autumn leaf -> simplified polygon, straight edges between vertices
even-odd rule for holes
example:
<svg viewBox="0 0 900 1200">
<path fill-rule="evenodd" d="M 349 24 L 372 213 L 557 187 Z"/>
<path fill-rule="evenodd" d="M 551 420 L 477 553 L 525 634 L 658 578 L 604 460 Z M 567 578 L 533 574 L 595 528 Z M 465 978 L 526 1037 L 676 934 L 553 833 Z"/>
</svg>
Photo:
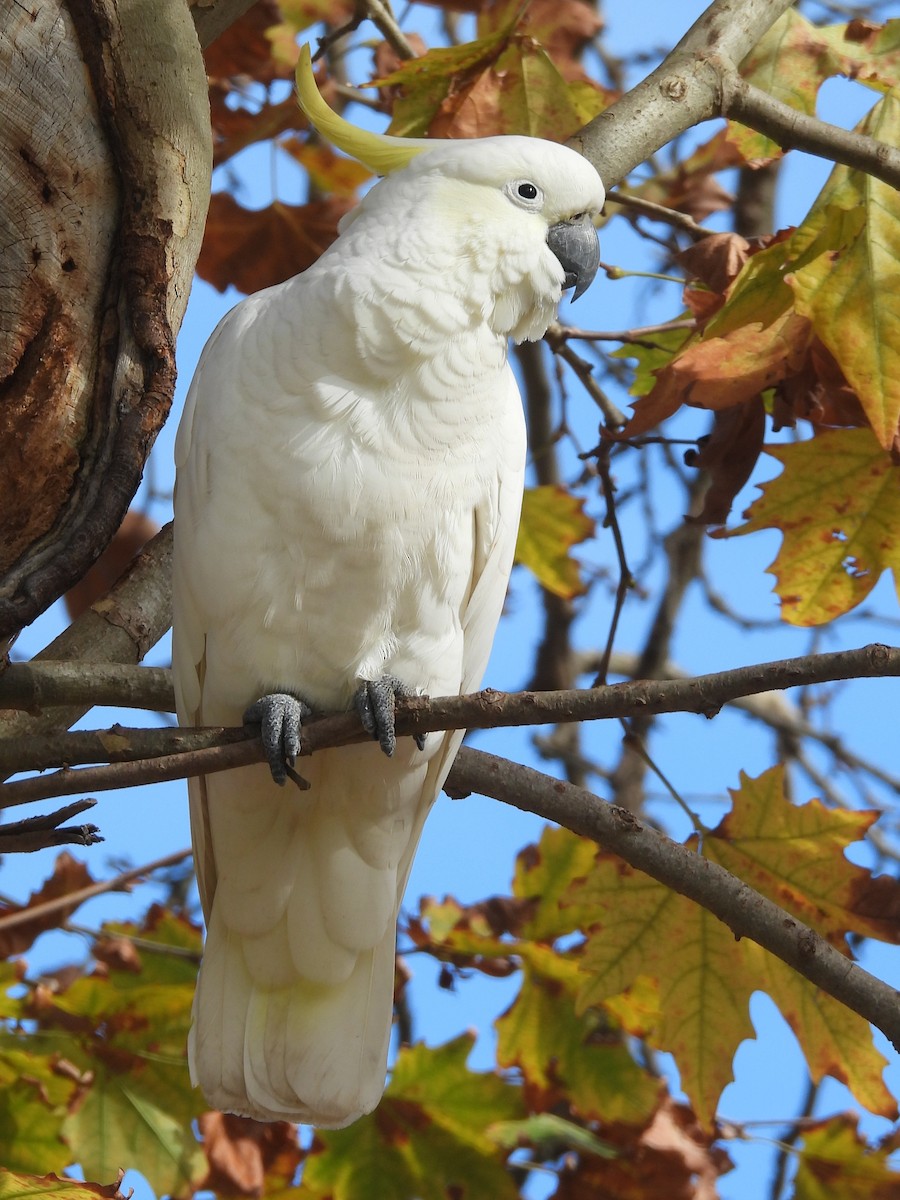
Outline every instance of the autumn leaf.
<svg viewBox="0 0 900 1200">
<path fill-rule="evenodd" d="M 505 1166 L 506 1153 L 488 1136 L 491 1123 L 521 1120 L 524 1116 L 520 1090 L 493 1074 L 471 1072 L 465 1063 L 475 1038 L 465 1035 L 434 1049 L 421 1045 L 400 1050 L 386 1094 L 375 1112 L 342 1131 L 320 1131 L 304 1166 L 303 1186 L 311 1196 L 340 1200 L 371 1200 L 376 1179 L 379 1200 L 407 1200 L 413 1195 L 425 1200 L 446 1200 L 447 1195 L 468 1195 L 496 1200 L 515 1200 L 519 1192 Z"/>
<path fill-rule="evenodd" d="M 325 143 L 306 141 L 295 137 L 283 140 L 279 146 L 308 171 L 311 184 L 320 191 L 346 197 L 353 197 L 363 183 L 372 178 L 372 173 L 359 162 L 337 152 Z"/>
<path fill-rule="evenodd" d="M 794 1183 L 793 1200 L 895 1200 L 900 1186 L 900 1174 L 890 1165 L 889 1156 L 895 1148 L 894 1139 L 879 1147 L 871 1147 L 858 1135 L 856 1118 L 848 1114 L 824 1120 L 804 1129 L 797 1155 L 798 1167 Z"/>
<path fill-rule="evenodd" d="M 222 192 L 212 195 L 203 244 L 197 266 L 197 273 L 221 292 L 231 285 L 248 294 L 285 280 L 309 267 L 336 238 L 338 221 L 353 205 L 347 198 L 338 196 L 300 206 L 288 205 L 277 201 L 263 210 L 249 210 L 240 205 L 230 194 Z"/>
<path fill-rule="evenodd" d="M 602 1197 L 618 1200 L 646 1200 L 663 1197 L 667 1200 L 711 1200 L 718 1196 L 717 1179 L 731 1169 L 732 1163 L 723 1149 L 715 1144 L 715 1133 L 701 1128 L 689 1107 L 666 1098 L 641 1128 L 617 1125 L 603 1128 L 604 1140 L 620 1151 L 614 1159 L 582 1153 L 568 1156 L 559 1174 L 559 1185 L 552 1200 L 598 1200 Z"/>
<path fill-rule="evenodd" d="M 752 941 L 736 941 L 728 928 L 710 913 L 608 855 L 600 855 L 592 875 L 573 889 L 576 903 L 594 906 L 593 929 L 582 960 L 587 977 L 578 998 L 580 1012 L 617 995 L 642 977 L 650 977 L 659 989 L 659 1021 L 647 1034 L 651 1044 L 674 1053 L 683 1085 L 702 1123 L 711 1123 L 720 1093 L 731 1078 L 731 1062 L 740 1042 L 753 1033 L 748 1014 L 750 995 L 766 984 L 800 1039 L 814 1080 L 827 1073 L 846 1081 L 863 1103 L 879 1114 L 894 1117 L 897 1106 L 880 1078 L 885 1061 L 872 1045 L 870 1028 L 862 1019 L 825 996 L 800 976 L 787 971 Z M 733 793 L 734 808 L 715 831 L 704 836 L 704 855 L 731 869 L 834 941 L 848 931 L 897 935 L 894 920 L 880 924 L 865 898 L 870 887 L 884 886 L 844 858 L 845 847 L 865 833 L 871 814 L 832 814 L 816 804 L 794 807 L 784 797 L 781 767 L 754 781 L 744 778 L 741 789 Z M 891 880 L 885 897 L 896 912 L 899 885 Z M 628 1026 L 627 1009 L 618 1011 Z"/>
<path fill-rule="evenodd" d="M 882 446 L 890 448 L 900 421 L 900 351 L 895 333 L 900 322 L 900 196 L 895 188 L 866 174 L 839 166 L 834 170 L 810 216 L 814 222 L 828 205 L 850 212 L 864 211 L 865 221 L 851 239 L 840 238 L 831 253 L 822 253 L 807 265 L 794 270 L 786 281 L 793 290 L 797 312 L 808 319 L 819 338 L 833 355 L 850 385 L 856 392 Z M 900 140 L 900 97 L 892 94 L 881 100 L 859 127 L 860 131 L 893 146 Z"/>
<path fill-rule="evenodd" d="M 802 805 L 785 804 L 784 769 L 778 765 L 754 780 L 741 773 L 741 787 L 730 791 L 733 807 L 712 833 L 706 855 L 811 926 L 840 949 L 846 950 L 845 933 L 849 930 L 861 935 L 895 943 L 900 942 L 900 884 L 890 876 L 876 876 L 849 861 L 843 853 L 848 845 L 863 840 L 880 813 L 828 808 L 816 799 Z"/>
<path fill-rule="evenodd" d="M 774 527 L 783 533 L 783 546 L 769 570 L 776 578 L 782 618 L 795 626 L 823 625 L 858 605 L 868 596 L 884 570 L 893 569 L 896 587 L 900 587 L 900 471 L 879 445 L 870 428 L 822 432 L 811 440 L 787 446 L 767 448 L 767 453 L 783 465 L 784 473 L 761 487 L 762 494 L 745 514 L 748 522 L 730 533 L 736 536 Z"/>
<path fill-rule="evenodd" d="M 63 1178 L 54 1173 L 39 1175 L 22 1174 L 0 1167 L 0 1200 L 30 1200 L 35 1197 L 50 1200 L 124 1200 L 117 1183 L 106 1185 Z"/>
<path fill-rule="evenodd" d="M 820 30 L 798 12 L 791 10 L 777 20 L 741 65 L 741 72 L 747 82 L 761 89 L 781 102 L 807 115 L 815 115 L 817 93 L 824 81 L 840 72 L 841 65 Z M 764 135 L 733 122 L 729 126 L 728 137 L 750 164 L 756 166 L 781 156 L 782 148 Z"/>
<path fill-rule="evenodd" d="M 594 522 L 583 513 L 584 501 L 558 486 L 548 485 L 525 490 L 515 555 L 515 561 L 531 570 L 543 587 L 557 595 L 570 598 L 584 591 L 577 562 L 567 554 L 572 546 L 584 541 L 594 534 Z"/>
<path fill-rule="evenodd" d="M 200 1185 L 200 1190 L 214 1191 L 217 1196 L 269 1196 L 274 1186 L 290 1187 L 305 1154 L 300 1150 L 296 1126 L 284 1121 L 262 1122 L 232 1114 L 209 1111 L 200 1116 L 198 1123 L 203 1149 L 209 1163 L 209 1172 Z"/>
<path fill-rule="evenodd" d="M 606 100 L 599 91 L 586 95 L 584 84 L 568 85 L 546 52 L 531 36 L 506 28 L 485 37 L 456 47 L 431 49 L 424 56 L 406 61 L 400 69 L 376 81 L 376 86 L 396 89 L 390 133 L 401 136 L 480 137 L 501 134 L 525 134 L 562 142 L 605 106 Z"/>
<path fill-rule="evenodd" d="M 77 901 L 46 913 L 40 913 L 41 906 L 47 902 L 57 900 L 91 885 L 94 881 L 85 864 L 64 851 L 57 856 L 52 874 L 43 884 L 40 889 L 32 894 L 24 906 L 13 904 L 0 904 L 0 916 L 25 913 L 30 909 L 36 909 L 35 916 L 0 933 L 0 958 L 7 958 L 24 952 L 42 932 L 59 927 L 70 917 L 81 901 Z"/>
</svg>

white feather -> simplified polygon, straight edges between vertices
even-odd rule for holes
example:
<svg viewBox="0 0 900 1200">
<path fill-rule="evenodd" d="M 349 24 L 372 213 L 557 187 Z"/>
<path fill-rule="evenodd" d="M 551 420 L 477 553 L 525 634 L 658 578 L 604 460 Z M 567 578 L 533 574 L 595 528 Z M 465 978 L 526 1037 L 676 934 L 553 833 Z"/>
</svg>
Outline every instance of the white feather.
<svg viewBox="0 0 900 1200">
<path fill-rule="evenodd" d="M 529 138 L 441 145 L 375 187 L 329 252 L 305 274 L 249 299 L 227 316 L 208 343 L 192 385 L 177 442 L 174 663 L 180 720 L 187 724 L 239 724 L 245 708 L 265 692 L 291 690 L 322 711 L 347 707 L 360 681 L 389 673 L 431 695 L 457 694 L 479 686 L 511 570 L 522 488 L 525 442 L 520 401 L 507 360 L 507 337 L 541 336 L 559 300 L 562 270 L 546 244 L 547 224 L 602 203 L 602 189 L 591 167 L 571 151 Z M 215 1106 L 263 1119 L 285 1118 L 339 1128 L 375 1106 L 383 1090 L 391 1025 L 396 915 L 424 820 L 449 770 L 462 734 L 430 734 L 422 753 L 406 738 L 389 761 L 374 743 L 325 751 L 300 764 L 312 788 L 277 787 L 261 765 L 191 781 L 195 858 L 208 931 L 189 1047 L 192 1076 Z M 544 189 L 543 214 L 519 211 L 501 188 L 524 175 Z"/>
</svg>

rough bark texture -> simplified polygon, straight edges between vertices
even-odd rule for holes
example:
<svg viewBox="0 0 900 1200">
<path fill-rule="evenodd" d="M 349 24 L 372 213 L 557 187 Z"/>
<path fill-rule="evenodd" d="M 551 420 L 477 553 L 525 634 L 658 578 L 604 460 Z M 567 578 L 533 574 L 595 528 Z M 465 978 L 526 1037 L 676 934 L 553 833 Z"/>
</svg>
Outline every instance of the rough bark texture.
<svg viewBox="0 0 900 1200">
<path fill-rule="evenodd" d="M 206 83 L 200 48 L 185 0 L 0 0 L 0 76 L 11 82 L 0 94 L 0 398 L 0 510 L 5 515 L 0 543 L 0 639 L 27 624 L 84 573 L 114 534 L 137 488 L 147 454 L 170 408 L 175 379 L 174 344 L 189 292 L 208 204 L 211 151 Z"/>
</svg>

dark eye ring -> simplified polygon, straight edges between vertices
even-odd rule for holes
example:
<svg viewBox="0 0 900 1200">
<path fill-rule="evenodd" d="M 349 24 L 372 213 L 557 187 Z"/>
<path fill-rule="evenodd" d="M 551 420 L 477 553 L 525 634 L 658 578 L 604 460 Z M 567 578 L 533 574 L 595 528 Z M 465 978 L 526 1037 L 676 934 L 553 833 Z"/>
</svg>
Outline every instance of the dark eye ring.
<svg viewBox="0 0 900 1200">
<path fill-rule="evenodd" d="M 518 185 L 516 190 L 519 197 L 530 201 L 536 199 L 538 195 L 538 189 L 533 183 L 527 182 L 523 182 Z"/>
</svg>

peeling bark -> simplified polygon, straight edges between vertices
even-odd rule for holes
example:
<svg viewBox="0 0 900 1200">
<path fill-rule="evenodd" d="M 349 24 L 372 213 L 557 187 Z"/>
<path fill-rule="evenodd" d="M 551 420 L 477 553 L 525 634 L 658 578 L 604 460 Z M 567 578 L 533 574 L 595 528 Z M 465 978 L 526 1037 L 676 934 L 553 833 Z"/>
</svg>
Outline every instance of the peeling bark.
<svg viewBox="0 0 900 1200">
<path fill-rule="evenodd" d="M 80 578 L 112 538 L 137 488 L 147 455 L 171 405 L 175 381 L 174 342 L 187 301 L 208 204 L 211 151 L 205 71 L 186 0 L 0 0 L 0 75 L 11 82 L 0 95 L 0 356 L 0 508 L 0 638 L 19 630 Z"/>
</svg>

